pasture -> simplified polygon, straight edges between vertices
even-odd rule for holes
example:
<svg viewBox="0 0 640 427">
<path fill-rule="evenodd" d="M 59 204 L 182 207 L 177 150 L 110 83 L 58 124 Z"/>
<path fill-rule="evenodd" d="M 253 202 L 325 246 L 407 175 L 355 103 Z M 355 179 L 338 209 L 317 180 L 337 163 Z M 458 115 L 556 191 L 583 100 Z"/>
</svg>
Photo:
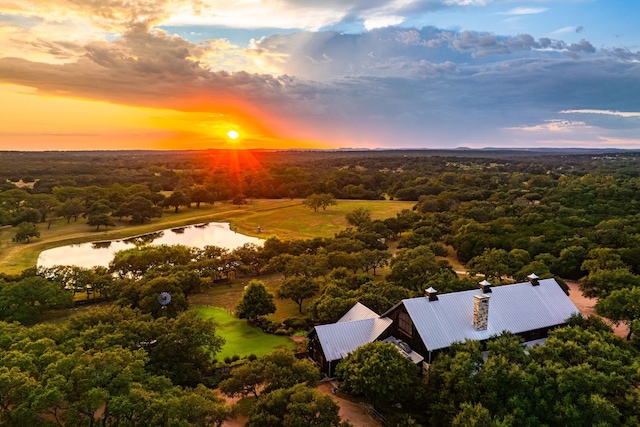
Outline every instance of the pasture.
<svg viewBox="0 0 640 427">
<path fill-rule="evenodd" d="M 336 206 L 314 212 L 302 205 L 302 199 L 254 199 L 251 203 L 244 205 L 235 205 L 225 202 L 217 202 L 213 206 L 204 205 L 200 208 L 182 208 L 177 214 L 171 209 L 165 210 L 163 217 L 143 225 L 133 225 L 126 221 L 114 221 L 117 226 L 104 230 L 96 231 L 81 218 L 76 222 L 60 218 L 53 222 L 49 228 L 44 222 L 37 225 L 42 236 L 33 239 L 28 243 L 12 242 L 16 229 L 8 226 L 0 228 L 0 273 L 15 274 L 35 266 L 39 253 L 46 249 L 70 244 L 119 239 L 175 227 L 206 222 L 230 222 L 240 233 L 265 238 L 275 235 L 282 239 L 300 239 L 320 237 L 330 237 L 348 226 L 344 215 L 360 206 L 370 210 L 373 219 L 382 219 L 394 216 L 403 209 L 411 209 L 416 202 L 386 201 L 338 200 Z M 259 226 L 263 232 L 257 232 Z"/>
</svg>

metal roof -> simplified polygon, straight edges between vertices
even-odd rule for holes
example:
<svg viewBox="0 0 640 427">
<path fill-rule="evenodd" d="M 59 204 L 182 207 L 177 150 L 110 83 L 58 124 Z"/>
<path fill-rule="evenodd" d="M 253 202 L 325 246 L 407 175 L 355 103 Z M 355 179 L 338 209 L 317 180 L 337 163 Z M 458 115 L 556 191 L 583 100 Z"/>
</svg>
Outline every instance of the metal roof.
<svg viewBox="0 0 640 427">
<path fill-rule="evenodd" d="M 327 361 L 339 360 L 345 357 L 362 345 L 375 341 L 391 324 L 392 320 L 386 317 L 381 318 L 376 315 L 376 318 L 369 318 L 360 320 L 346 321 L 331 324 L 315 326 L 315 330 Z"/>
<path fill-rule="evenodd" d="M 431 301 L 426 297 L 407 299 L 402 301 L 426 347 L 430 351 L 449 347 L 453 342 L 463 342 L 467 339 L 476 340 L 485 340 L 504 331 L 519 333 L 564 324 L 567 319 L 578 310 L 554 279 L 540 280 L 537 287 L 528 282 L 492 287 L 489 302 L 488 329 L 484 330 L 476 330 L 473 324 L 474 296 L 483 294 L 481 289 L 444 294 L 439 295 L 438 301 Z"/>
<path fill-rule="evenodd" d="M 351 309 L 340 318 L 337 322 L 343 322 L 350 321 L 368 319 L 381 317 L 375 312 L 359 302 L 357 302 Z"/>
<path fill-rule="evenodd" d="M 383 339 L 382 342 L 394 344 L 394 345 L 401 354 L 416 364 L 420 363 L 424 361 L 424 357 L 411 349 L 408 344 L 401 340 L 393 336 Z"/>
</svg>

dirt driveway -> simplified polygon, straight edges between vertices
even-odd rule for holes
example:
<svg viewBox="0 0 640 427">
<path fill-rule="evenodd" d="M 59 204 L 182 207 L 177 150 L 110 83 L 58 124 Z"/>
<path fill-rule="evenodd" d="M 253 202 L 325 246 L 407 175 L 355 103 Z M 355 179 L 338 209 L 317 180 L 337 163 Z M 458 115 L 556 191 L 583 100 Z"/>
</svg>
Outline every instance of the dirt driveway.
<svg viewBox="0 0 640 427">
<path fill-rule="evenodd" d="M 339 393 L 334 395 L 331 391 L 333 385 L 329 382 L 324 382 L 319 385 L 317 389 L 322 393 L 330 396 L 340 407 L 339 414 L 342 420 L 348 420 L 355 427 L 381 427 L 381 424 L 374 419 L 365 409 L 357 403 L 347 399 L 346 395 Z M 248 419 L 245 416 L 239 415 L 236 418 L 224 421 L 221 427 L 243 427 Z M 226 398 L 228 404 L 232 404 L 238 400 Z"/>
<path fill-rule="evenodd" d="M 348 420 L 355 427 L 381 427 L 381 424 L 374 419 L 362 406 L 355 402 L 348 399 L 346 395 L 341 393 L 333 394 L 331 390 L 333 386 L 330 382 L 324 382 L 317 388 L 320 392 L 328 395 L 339 405 L 340 409 L 339 414 L 342 420 Z"/>
<path fill-rule="evenodd" d="M 597 299 L 585 297 L 580 290 L 578 282 L 566 280 L 565 282 L 569 288 L 570 292 L 569 297 L 576 306 L 582 315 L 586 317 L 594 314 L 594 309 Z M 628 332 L 628 327 L 623 324 L 617 325 L 619 326 L 612 325 L 615 335 L 626 339 Z"/>
</svg>

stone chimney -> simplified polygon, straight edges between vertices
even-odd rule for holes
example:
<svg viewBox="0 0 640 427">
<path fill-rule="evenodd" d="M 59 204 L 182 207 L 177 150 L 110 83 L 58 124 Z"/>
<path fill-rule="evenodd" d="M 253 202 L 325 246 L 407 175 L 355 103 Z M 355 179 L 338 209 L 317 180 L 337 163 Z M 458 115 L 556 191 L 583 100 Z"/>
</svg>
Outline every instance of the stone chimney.
<svg viewBox="0 0 640 427">
<path fill-rule="evenodd" d="M 425 297 L 427 297 L 429 301 L 436 301 L 438 300 L 437 291 L 432 287 L 431 287 L 425 290 Z"/>
<path fill-rule="evenodd" d="M 489 302 L 490 296 L 483 294 L 479 295 L 474 295 L 474 304 L 473 323 L 476 330 L 487 330 L 488 326 L 489 306 Z"/>
<path fill-rule="evenodd" d="M 538 286 L 540 285 L 539 281 L 539 277 L 534 273 L 531 274 L 527 276 L 527 277 L 532 285 L 533 286 Z"/>
<path fill-rule="evenodd" d="M 493 292 L 492 291 L 491 288 L 491 283 L 489 282 L 486 279 L 480 282 L 479 281 L 480 288 L 484 294 Z"/>
</svg>

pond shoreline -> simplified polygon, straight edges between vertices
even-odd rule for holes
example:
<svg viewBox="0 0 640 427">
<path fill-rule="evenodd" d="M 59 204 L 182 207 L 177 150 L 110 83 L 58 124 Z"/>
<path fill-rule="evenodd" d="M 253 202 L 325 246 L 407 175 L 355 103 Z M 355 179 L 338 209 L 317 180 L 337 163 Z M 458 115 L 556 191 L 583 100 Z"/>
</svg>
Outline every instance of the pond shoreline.
<svg viewBox="0 0 640 427">
<path fill-rule="evenodd" d="M 98 266 L 107 266 L 117 251 L 128 249 L 141 246 L 166 244 L 171 245 L 180 244 L 191 247 L 201 249 L 207 246 L 216 246 L 232 250 L 249 243 L 261 245 L 265 240 L 243 234 L 231 229 L 230 222 L 214 222 L 210 221 L 159 230 L 152 232 L 139 234 L 129 237 L 110 240 L 101 240 L 60 246 L 42 251 L 39 255 L 36 263 L 38 267 L 51 267 L 55 265 L 70 265 L 87 268 Z"/>
</svg>

